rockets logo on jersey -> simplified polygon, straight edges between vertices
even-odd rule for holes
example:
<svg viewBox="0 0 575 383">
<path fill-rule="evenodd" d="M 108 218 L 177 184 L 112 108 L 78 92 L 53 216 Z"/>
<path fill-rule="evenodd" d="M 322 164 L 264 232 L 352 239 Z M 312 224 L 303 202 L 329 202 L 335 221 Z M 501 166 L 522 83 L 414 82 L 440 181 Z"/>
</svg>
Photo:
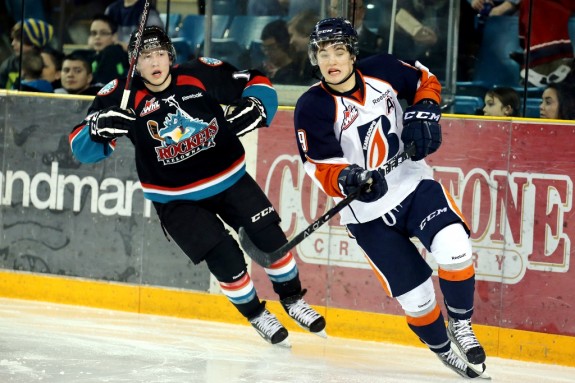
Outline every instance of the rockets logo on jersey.
<svg viewBox="0 0 575 383">
<path fill-rule="evenodd" d="M 358 126 L 357 131 L 361 141 L 365 162 L 364 167 L 367 169 L 374 169 L 379 167 L 392 156 L 399 151 L 399 137 L 394 133 L 390 133 L 391 126 L 388 119 L 381 116 L 374 120 L 364 125 Z"/>
<path fill-rule="evenodd" d="M 208 123 L 200 119 L 194 118 L 181 108 L 176 100 L 174 95 L 162 100 L 163 102 L 176 107 L 176 112 L 167 114 L 163 123 L 164 128 L 158 129 L 158 123 L 152 120 L 148 121 L 147 125 L 151 136 L 156 140 L 161 141 L 162 145 L 156 148 L 157 159 L 165 165 L 176 164 L 192 157 L 201 151 L 209 149 L 216 145 L 215 138 L 219 131 L 219 127 L 215 117 Z"/>
<path fill-rule="evenodd" d="M 343 120 L 341 130 L 345 130 L 351 126 L 352 124 L 357 118 L 359 114 L 357 108 L 353 105 L 347 105 L 346 108 L 343 113 L 344 114 L 344 118 Z"/>
</svg>

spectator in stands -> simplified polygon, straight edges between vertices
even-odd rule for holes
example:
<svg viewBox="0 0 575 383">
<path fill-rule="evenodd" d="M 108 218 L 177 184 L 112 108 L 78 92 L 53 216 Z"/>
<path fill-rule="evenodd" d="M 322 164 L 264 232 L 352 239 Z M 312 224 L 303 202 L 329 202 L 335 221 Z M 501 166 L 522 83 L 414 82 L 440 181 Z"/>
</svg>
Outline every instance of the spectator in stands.
<svg viewBox="0 0 575 383">
<path fill-rule="evenodd" d="M 92 85 L 93 76 L 92 75 L 91 63 L 82 55 L 72 53 L 65 57 L 62 66 L 62 72 L 61 76 L 62 88 L 56 89 L 55 93 L 73 94 L 80 95 L 96 95 L 101 88 L 101 86 Z"/>
<path fill-rule="evenodd" d="M 496 87 L 486 92 L 484 99 L 485 104 L 483 111 L 485 116 L 493 116 L 516 117 L 520 116 L 520 98 L 518 93 L 513 88 L 505 87 Z"/>
<path fill-rule="evenodd" d="M 105 13 L 107 15 L 115 22 L 118 27 L 118 40 L 126 52 L 130 36 L 133 30 L 137 29 L 145 4 L 146 0 L 116 0 L 106 8 Z M 149 26 L 155 25 L 164 28 L 163 23 L 157 10 L 151 4 L 146 25 Z"/>
<path fill-rule="evenodd" d="M 47 47 L 42 50 L 41 54 L 43 61 L 44 66 L 42 72 L 42 78 L 50 82 L 54 90 L 61 87 L 61 74 L 62 64 L 64 57 L 63 53 L 55 49 Z"/>
<path fill-rule="evenodd" d="M 308 48 L 309 36 L 319 18 L 318 14 L 310 11 L 304 11 L 296 15 L 288 21 L 288 29 L 290 36 L 290 44 L 294 53 L 294 60 L 300 68 L 299 73 L 300 79 L 306 84 L 310 84 L 314 82 L 319 78 L 311 64 L 308 57 Z"/>
<path fill-rule="evenodd" d="M 36 50 L 31 50 L 22 54 L 22 74 L 20 84 L 14 84 L 14 89 L 18 89 L 23 91 L 53 93 L 54 89 L 49 81 L 42 79 L 42 74 L 44 63 L 40 52 Z"/>
<path fill-rule="evenodd" d="M 290 36 L 288 31 L 286 21 L 278 19 L 267 24 L 263 29 L 261 35 L 262 44 L 261 47 L 264 54 L 265 58 L 262 64 L 258 69 L 264 72 L 273 83 L 284 84 L 294 84 L 299 83 L 299 66 L 293 60 L 290 45 Z"/>
<path fill-rule="evenodd" d="M 404 59 L 425 62 L 427 67 L 441 80 L 445 79 L 445 69 L 447 54 L 447 29 L 449 9 L 449 1 L 445 0 L 398 0 L 398 11 L 395 17 L 396 27 L 393 54 Z"/>
<path fill-rule="evenodd" d="M 542 100 L 540 106 L 540 118 L 552 119 L 575 120 L 575 84 L 568 82 L 563 82 L 559 84 L 551 84 L 547 86 L 542 95 Z"/>
<path fill-rule="evenodd" d="M 352 22 L 358 34 L 358 43 L 359 51 L 358 60 L 382 52 L 383 38 L 370 30 L 364 25 L 365 11 L 365 6 L 363 0 L 348 1 L 347 19 Z M 343 0 L 331 0 L 330 5 L 330 17 L 342 17 L 341 13 Z"/>
<path fill-rule="evenodd" d="M 18 79 L 20 64 L 20 52 L 24 53 L 34 50 L 38 52 L 49 43 L 53 35 L 53 27 L 49 24 L 41 20 L 33 19 L 29 18 L 24 20 L 23 27 L 20 21 L 14 25 L 11 31 L 12 46 L 13 54 L 2 62 L 0 66 L 0 88 L 7 89 L 11 89 Z"/>
<path fill-rule="evenodd" d="M 116 24 L 108 15 L 102 14 L 97 14 L 92 20 L 90 27 L 90 34 L 88 40 L 88 45 L 93 51 L 92 65 L 93 81 L 94 84 L 100 84 L 104 85 L 116 78 L 121 78 L 126 77 L 129 67 L 128 57 L 127 53 L 118 42 L 118 28 Z"/>
</svg>

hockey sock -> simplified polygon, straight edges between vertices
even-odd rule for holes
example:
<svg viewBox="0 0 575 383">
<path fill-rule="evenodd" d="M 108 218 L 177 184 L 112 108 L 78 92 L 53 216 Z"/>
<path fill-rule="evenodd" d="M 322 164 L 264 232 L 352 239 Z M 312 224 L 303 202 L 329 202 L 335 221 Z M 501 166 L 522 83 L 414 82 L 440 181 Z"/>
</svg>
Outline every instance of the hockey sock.
<svg viewBox="0 0 575 383">
<path fill-rule="evenodd" d="M 444 319 L 438 305 L 436 304 L 432 311 L 420 317 L 414 317 L 406 314 L 407 323 L 410 328 L 432 351 L 437 353 L 449 351 L 450 346 L 450 342 L 447 335 Z"/>
<path fill-rule="evenodd" d="M 272 283 L 274 291 L 279 295 L 280 299 L 285 299 L 301 292 L 301 283 L 299 277 L 298 269 L 292 254 L 293 253 L 289 252 L 287 254 L 271 265 L 267 268 L 264 269 Z"/>
<path fill-rule="evenodd" d="M 473 315 L 475 283 L 475 277 L 473 265 L 463 270 L 456 270 L 448 271 L 439 269 L 439 282 L 444 298 L 447 309 L 450 317 L 457 319 L 469 319 Z"/>
</svg>

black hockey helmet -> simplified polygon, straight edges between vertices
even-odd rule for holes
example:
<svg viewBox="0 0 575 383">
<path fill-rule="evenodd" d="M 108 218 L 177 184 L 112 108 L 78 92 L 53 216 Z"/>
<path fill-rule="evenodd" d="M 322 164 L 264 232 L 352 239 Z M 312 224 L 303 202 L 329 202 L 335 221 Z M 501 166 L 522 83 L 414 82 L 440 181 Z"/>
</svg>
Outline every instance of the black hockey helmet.
<svg viewBox="0 0 575 383">
<path fill-rule="evenodd" d="M 352 55 L 357 56 L 359 52 L 358 41 L 358 36 L 357 32 L 349 21 L 343 18 L 329 18 L 318 21 L 309 37 L 308 54 L 310 61 L 313 66 L 317 66 L 317 53 L 322 42 L 335 42 L 344 44 Z"/>
<path fill-rule="evenodd" d="M 172 61 L 175 61 L 176 57 L 176 52 L 171 40 L 164 30 L 157 26 L 148 26 L 144 28 L 141 44 L 140 52 L 158 48 L 163 48 L 167 50 Z M 138 34 L 137 30 L 131 34 L 128 46 L 128 53 L 131 61 L 136 54 L 136 46 Z"/>
</svg>

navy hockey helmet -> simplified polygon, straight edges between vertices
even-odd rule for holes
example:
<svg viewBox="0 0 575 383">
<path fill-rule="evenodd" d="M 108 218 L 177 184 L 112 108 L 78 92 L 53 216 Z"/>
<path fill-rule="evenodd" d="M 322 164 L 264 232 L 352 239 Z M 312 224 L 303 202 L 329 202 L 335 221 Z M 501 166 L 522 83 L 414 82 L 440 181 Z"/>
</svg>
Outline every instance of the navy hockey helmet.
<svg viewBox="0 0 575 383">
<path fill-rule="evenodd" d="M 175 61 L 176 57 L 176 52 L 171 40 L 163 29 L 157 26 L 148 26 L 144 28 L 140 51 L 150 50 L 160 48 L 166 49 L 172 61 Z M 132 60 L 136 54 L 136 45 L 138 34 L 137 30 L 131 34 L 128 46 L 128 52 L 130 60 Z"/>
<path fill-rule="evenodd" d="M 341 43 L 345 45 L 350 53 L 357 56 L 359 52 L 358 41 L 358 36 L 357 32 L 349 21 L 343 18 L 329 18 L 318 21 L 309 37 L 308 54 L 310 61 L 313 66 L 317 66 L 317 53 L 322 43 L 327 42 L 332 42 Z"/>
</svg>

